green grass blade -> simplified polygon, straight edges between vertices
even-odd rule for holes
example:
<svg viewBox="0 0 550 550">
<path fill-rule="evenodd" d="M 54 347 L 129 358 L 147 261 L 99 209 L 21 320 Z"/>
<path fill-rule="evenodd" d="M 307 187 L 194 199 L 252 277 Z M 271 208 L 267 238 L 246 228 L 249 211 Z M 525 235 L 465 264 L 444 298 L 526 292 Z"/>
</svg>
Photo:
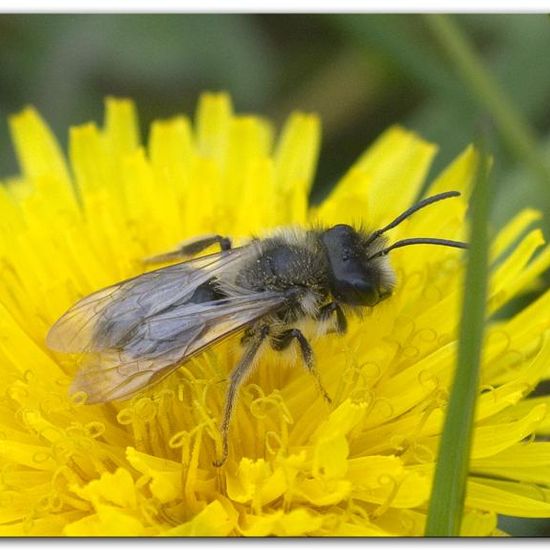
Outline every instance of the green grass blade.
<svg viewBox="0 0 550 550">
<path fill-rule="evenodd" d="M 464 83 L 481 105 L 484 111 L 490 114 L 503 139 L 512 153 L 531 170 L 541 190 L 540 197 L 547 212 L 550 208 L 547 190 L 550 185 L 550 168 L 540 153 L 537 146 L 537 136 L 527 121 L 515 107 L 503 90 L 489 72 L 483 65 L 470 41 L 455 22 L 452 16 L 441 14 L 425 16 L 427 23 L 450 59 Z"/>
<path fill-rule="evenodd" d="M 455 536 L 459 534 L 463 512 L 468 472 L 473 422 L 479 383 L 479 369 L 485 321 L 485 307 L 487 291 L 488 231 L 487 225 L 489 210 L 488 160 L 484 144 L 480 142 L 480 158 L 475 188 L 472 197 L 472 216 L 470 246 L 466 275 L 456 372 L 448 405 L 435 473 L 425 533 L 426 536 Z"/>
</svg>

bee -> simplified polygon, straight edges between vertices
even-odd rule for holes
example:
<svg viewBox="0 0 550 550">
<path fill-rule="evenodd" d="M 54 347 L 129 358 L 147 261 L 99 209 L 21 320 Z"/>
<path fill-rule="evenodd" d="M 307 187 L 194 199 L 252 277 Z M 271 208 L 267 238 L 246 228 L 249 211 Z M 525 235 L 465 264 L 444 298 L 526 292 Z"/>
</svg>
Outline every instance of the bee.
<svg viewBox="0 0 550 550">
<path fill-rule="evenodd" d="M 391 296 L 397 280 L 387 257 L 390 251 L 406 246 L 422 244 L 467 248 L 463 242 L 427 237 L 408 238 L 389 244 L 385 233 L 419 210 L 439 201 L 459 196 L 460 192 L 448 191 L 421 200 L 381 229 L 370 232 L 343 224 L 322 228 L 281 228 L 262 239 L 254 238 L 241 247 L 232 247 L 230 239 L 219 235 L 204 236 L 182 244 L 177 250 L 149 258 L 146 263 L 160 263 L 195 256 L 190 259 L 137 276 L 91 294 L 73 305 L 51 328 L 47 337 L 47 346 L 56 351 L 83 354 L 82 366 L 75 377 L 69 392 L 85 392 L 88 404 L 124 399 L 165 379 L 186 361 L 231 335 L 241 333 L 242 355 L 229 376 L 220 428 L 222 439 L 222 456 L 213 464 L 220 467 L 227 459 L 229 430 L 239 388 L 249 375 L 264 345 L 279 352 L 295 345 L 306 368 L 313 376 L 321 394 L 328 403 L 330 398 L 316 369 L 312 347 L 301 326 L 307 321 L 317 321 L 323 332 L 346 333 L 348 314 L 374 307 Z M 202 256 L 198 255 L 214 244 L 220 247 L 219 252 Z"/>
</svg>

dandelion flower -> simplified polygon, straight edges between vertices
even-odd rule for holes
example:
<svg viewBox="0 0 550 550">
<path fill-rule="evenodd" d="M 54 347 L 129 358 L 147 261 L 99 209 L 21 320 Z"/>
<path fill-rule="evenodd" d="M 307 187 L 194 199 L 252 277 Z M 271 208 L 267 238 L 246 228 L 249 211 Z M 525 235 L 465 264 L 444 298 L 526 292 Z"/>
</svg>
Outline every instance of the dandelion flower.
<svg viewBox="0 0 550 550">
<path fill-rule="evenodd" d="M 88 124 L 71 129 L 67 157 L 37 113 L 30 107 L 11 119 L 11 129 L 22 173 L 0 187 L 0 350 L 2 382 L 0 405 L 0 535 L 65 536 L 302 535 L 422 535 L 437 451 L 456 354 L 457 327 L 462 296 L 463 254 L 454 249 L 413 247 L 395 252 L 391 259 L 398 278 L 393 297 L 351 322 L 346 336 L 328 335 L 315 342 L 318 369 L 334 401 L 328 406 L 309 375 L 292 360 L 267 353 L 241 389 L 231 429 L 229 458 L 223 468 L 214 468 L 227 375 L 238 359 L 239 346 L 227 341 L 188 362 L 166 380 L 129 400 L 91 406 L 67 394 L 76 366 L 73 358 L 47 350 L 44 337 L 54 321 L 80 297 L 143 271 L 141 259 L 166 250 L 187 237 L 214 232 L 240 239 L 286 224 L 363 222 L 373 228 L 388 222 L 413 202 L 423 185 L 436 148 L 405 129 L 392 127 L 353 165 L 322 204 L 311 208 L 307 202 L 319 148 L 319 120 L 313 115 L 293 114 L 275 140 L 271 123 L 256 116 L 236 116 L 226 95 L 202 95 L 194 123 L 184 116 L 153 123 L 145 146 L 141 145 L 134 105 L 128 100 L 108 99 L 104 127 Z M 497 516 L 550 517 L 550 444 L 535 437 L 550 434 L 549 397 L 528 397 L 540 380 L 550 377 L 550 291 L 511 318 L 491 322 L 486 339 L 462 533 L 466 535 L 498 535 Z M 506 225 L 492 244 L 492 267 L 488 307 L 491 314 L 538 283 L 538 276 L 550 265 L 550 253 L 539 229 L 529 229 L 540 214 L 525 209 Z M 392 231 L 392 239 L 425 235 L 464 240 L 467 197 L 479 157 L 469 147 L 429 187 L 429 193 L 458 188 L 464 197 L 421 211 Z"/>
</svg>

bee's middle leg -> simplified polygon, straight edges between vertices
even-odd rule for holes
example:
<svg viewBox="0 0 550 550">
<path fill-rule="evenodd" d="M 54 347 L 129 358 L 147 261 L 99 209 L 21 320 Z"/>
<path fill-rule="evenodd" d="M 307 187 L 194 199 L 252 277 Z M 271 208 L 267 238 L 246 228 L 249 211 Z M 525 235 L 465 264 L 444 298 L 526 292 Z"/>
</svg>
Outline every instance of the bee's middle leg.
<svg viewBox="0 0 550 550">
<path fill-rule="evenodd" d="M 229 385 L 226 393 L 223 416 L 221 423 L 220 430 L 222 437 L 222 457 L 218 460 L 214 461 L 213 465 L 220 468 L 225 462 L 228 455 L 228 440 L 229 430 L 234 408 L 237 398 L 237 394 L 240 386 L 251 371 L 254 364 L 254 360 L 263 342 L 268 335 L 269 331 L 269 326 L 263 326 L 256 331 L 250 333 L 245 344 L 245 350 L 239 362 L 230 374 L 229 381 Z"/>
<path fill-rule="evenodd" d="M 300 347 L 301 354 L 307 369 L 315 378 L 320 391 L 324 398 L 330 404 L 332 400 L 324 388 L 317 370 L 315 366 L 314 354 L 310 344 L 301 331 L 295 327 L 279 334 L 271 340 L 271 347 L 277 351 L 281 351 L 287 348 L 295 339 Z"/>
</svg>

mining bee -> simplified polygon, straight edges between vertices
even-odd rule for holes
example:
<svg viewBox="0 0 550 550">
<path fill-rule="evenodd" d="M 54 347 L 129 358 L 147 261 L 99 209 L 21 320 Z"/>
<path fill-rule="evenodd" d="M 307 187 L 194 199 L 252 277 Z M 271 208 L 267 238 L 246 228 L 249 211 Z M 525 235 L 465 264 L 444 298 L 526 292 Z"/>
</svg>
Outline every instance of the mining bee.
<svg viewBox="0 0 550 550">
<path fill-rule="evenodd" d="M 412 206 L 383 228 L 370 232 L 342 224 L 326 228 L 280 228 L 265 238 L 254 238 L 241 247 L 232 247 L 230 239 L 217 235 L 204 236 L 182 244 L 177 250 L 147 259 L 147 263 L 164 262 L 197 255 L 212 245 L 218 245 L 221 251 L 151 271 L 98 291 L 77 302 L 53 325 L 47 337 L 47 346 L 58 351 L 84 353 L 84 361 L 70 389 L 71 393 L 85 392 L 89 404 L 128 398 L 143 388 L 160 382 L 188 360 L 214 344 L 236 333 L 241 333 L 242 356 L 229 377 L 220 429 L 223 442 L 222 456 L 214 465 L 221 466 L 227 458 L 230 422 L 240 386 L 250 373 L 263 346 L 267 345 L 280 352 L 295 343 L 306 368 L 313 376 L 324 399 L 330 402 L 315 366 L 313 350 L 301 327 L 306 321 L 316 320 L 324 332 L 346 333 L 347 314 L 373 307 L 391 295 L 395 284 L 395 275 L 387 257 L 390 251 L 410 245 L 425 244 L 467 248 L 463 242 L 428 237 L 408 238 L 389 244 L 385 233 L 419 210 L 438 201 L 458 196 L 458 192 L 450 191 L 426 198 Z"/>
</svg>

